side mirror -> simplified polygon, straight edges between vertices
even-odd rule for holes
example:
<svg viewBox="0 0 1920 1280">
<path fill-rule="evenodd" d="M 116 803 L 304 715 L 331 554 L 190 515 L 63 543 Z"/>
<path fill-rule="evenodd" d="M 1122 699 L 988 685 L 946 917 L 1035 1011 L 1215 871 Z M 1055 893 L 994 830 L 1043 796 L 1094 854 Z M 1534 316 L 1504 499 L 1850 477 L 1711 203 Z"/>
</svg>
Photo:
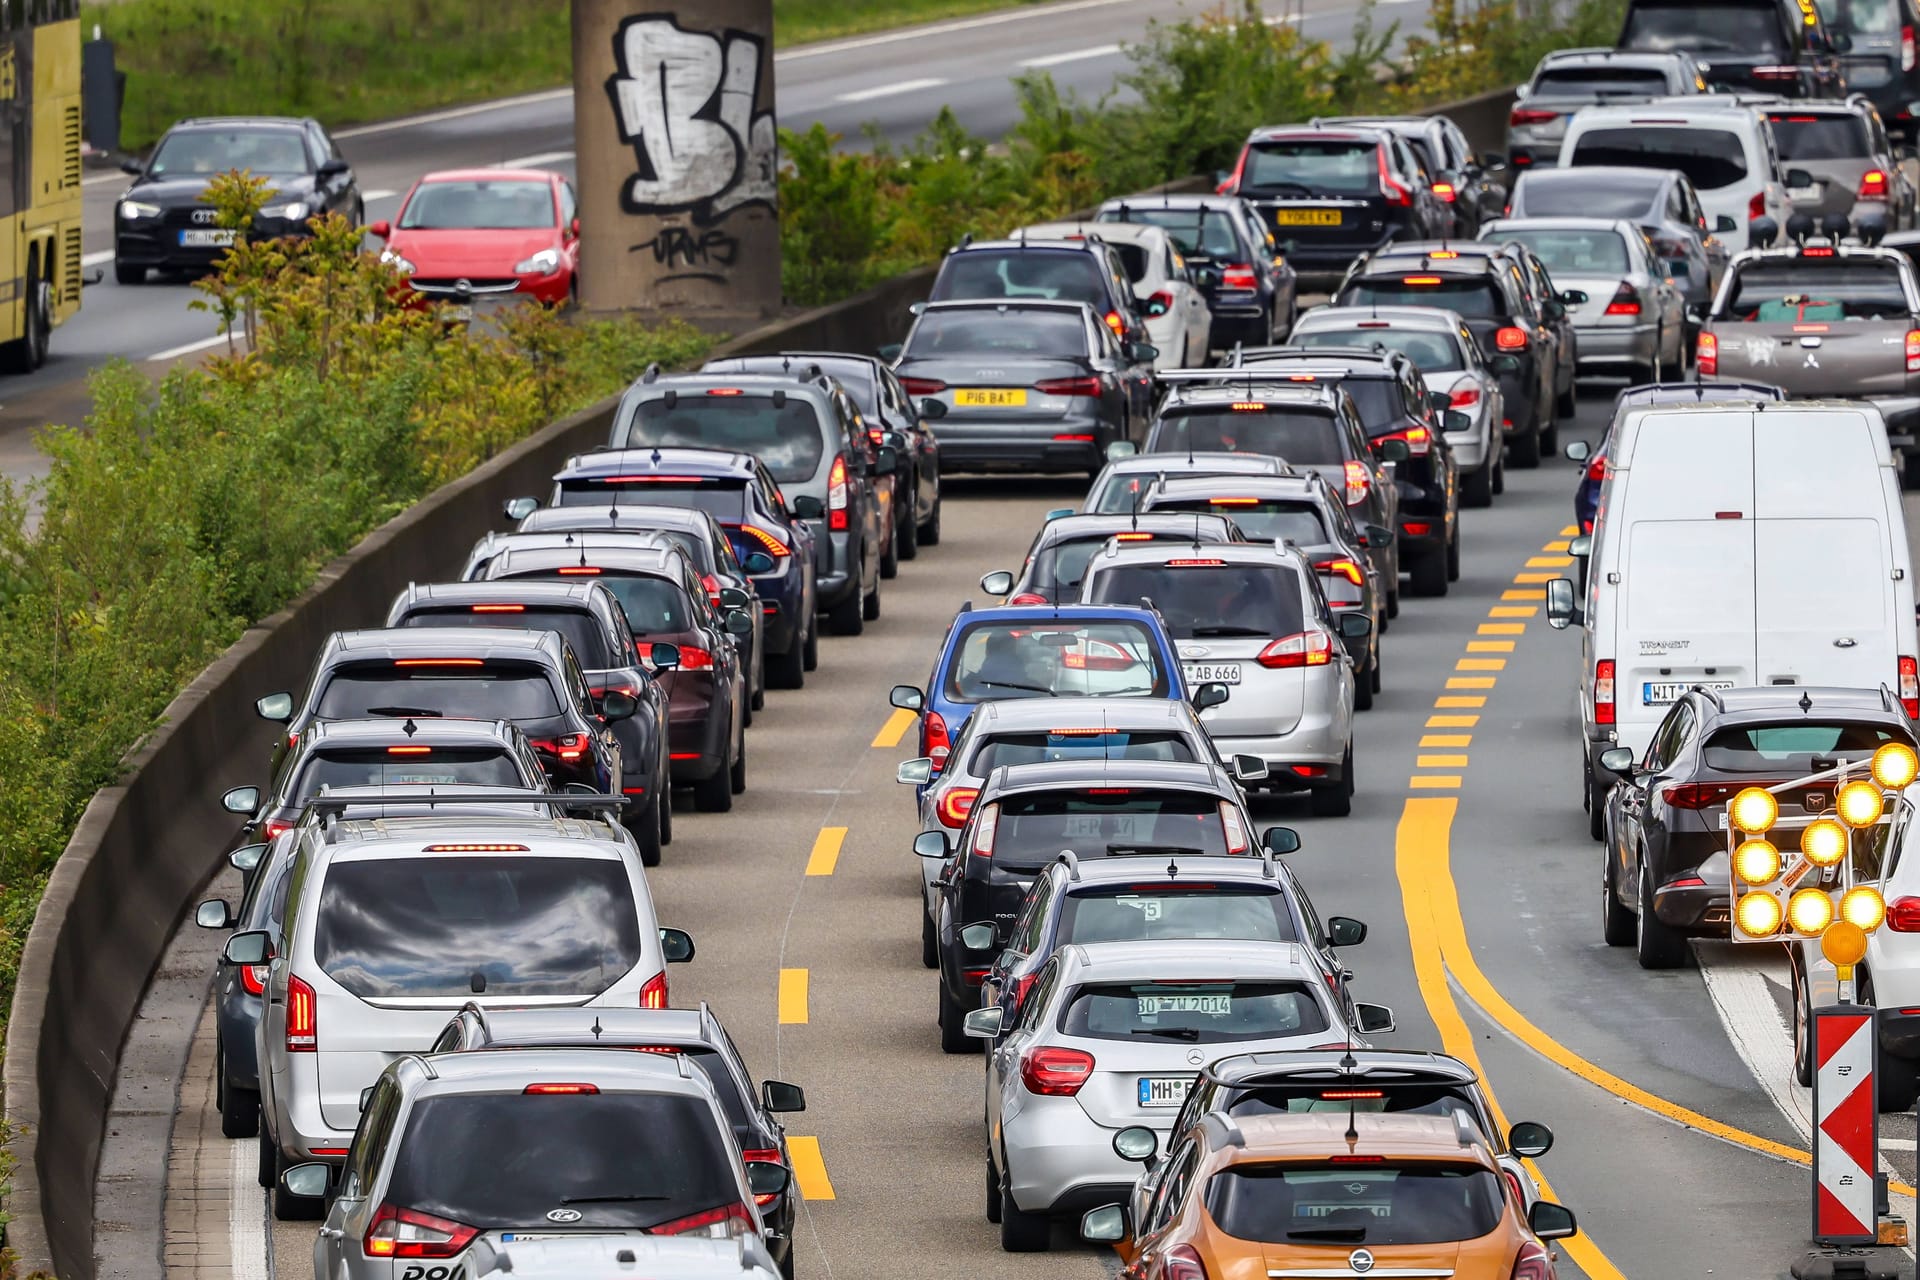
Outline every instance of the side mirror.
<svg viewBox="0 0 1920 1280">
<path fill-rule="evenodd" d="M 243 846 L 231 852 L 227 859 L 231 867 L 244 873 L 250 873 L 258 866 L 266 851 L 267 845 L 262 843 Z"/>
<path fill-rule="evenodd" d="M 725 628 L 728 633 L 736 637 L 745 637 L 751 635 L 753 628 L 752 617 L 742 609 L 732 609 L 726 614 Z"/>
<path fill-rule="evenodd" d="M 1144 1163 L 1152 1159 L 1158 1148 L 1158 1136 L 1154 1130 L 1144 1125 L 1129 1125 L 1116 1132 L 1111 1144 L 1116 1155 L 1130 1163 Z"/>
<path fill-rule="evenodd" d="M 1602 769 L 1621 778 L 1630 778 L 1634 769 L 1634 754 L 1631 748 L 1615 747 L 1601 752 L 1598 757 L 1598 762 Z"/>
<path fill-rule="evenodd" d="M 669 964 L 690 962 L 695 957 L 695 944 L 690 934 L 682 929 L 667 927 L 659 927 L 658 934 L 664 961 Z"/>
<path fill-rule="evenodd" d="M 502 511 L 507 520 L 517 522 L 523 520 L 540 507 L 539 499 L 527 495 L 506 500 L 503 504 Z"/>
<path fill-rule="evenodd" d="M 749 1187 L 755 1196 L 776 1196 L 787 1190 L 791 1180 L 791 1173 L 784 1165 L 775 1161 L 751 1160 L 744 1163 Z"/>
<path fill-rule="evenodd" d="M 335 178 L 351 173 L 351 166 L 343 159 L 331 158 L 322 162 L 316 169 L 316 177 L 323 180 Z"/>
<path fill-rule="evenodd" d="M 1387 546 L 1392 545 L 1395 539 L 1395 535 L 1391 529 L 1377 524 L 1368 524 L 1363 526 L 1361 531 L 1364 546 L 1371 547 Z"/>
<path fill-rule="evenodd" d="M 1814 179 L 1810 172 L 1799 168 L 1789 168 L 1785 174 L 1785 183 L 1789 189 L 1804 189 L 1814 186 Z"/>
<path fill-rule="evenodd" d="M 936 420 L 944 418 L 948 413 L 948 407 L 946 403 L 935 398 L 926 397 L 917 402 L 920 415 L 923 419 Z"/>
<path fill-rule="evenodd" d="M 746 609 L 751 603 L 752 597 L 745 591 L 739 588 L 731 587 L 722 587 L 718 594 L 718 603 L 721 608 L 729 610 Z"/>
<path fill-rule="evenodd" d="M 765 552 L 750 552 L 741 563 L 742 570 L 750 575 L 760 575 L 773 572 L 775 565 L 773 558 Z"/>
<path fill-rule="evenodd" d="M 921 858 L 946 858 L 951 851 L 946 834 L 940 831 L 921 831 L 912 841 L 912 851 Z"/>
<path fill-rule="evenodd" d="M 896 769 L 896 781 L 901 784 L 920 786 L 930 783 L 933 775 L 932 760 L 926 756 L 902 761 Z"/>
<path fill-rule="evenodd" d="M 1522 1121 L 1514 1124 L 1509 1131 L 1507 1147 L 1516 1154 L 1529 1159 L 1541 1157 L 1550 1150 L 1554 1141 L 1554 1134 L 1545 1124 L 1529 1121 Z"/>
<path fill-rule="evenodd" d="M 1013 575 L 1007 571 L 992 571 L 982 576 L 978 583 L 982 591 L 991 596 L 1005 596 L 1009 594 L 1014 584 Z"/>
<path fill-rule="evenodd" d="M 898 468 L 898 450 L 890 446 L 882 446 L 875 452 L 875 460 L 871 468 L 872 474 L 881 476 L 894 474 Z"/>
<path fill-rule="evenodd" d="M 1231 772 L 1235 779 L 1241 782 L 1251 782 L 1263 780 L 1269 777 L 1270 771 L 1268 764 L 1260 757 L 1248 754 L 1234 754 L 1231 761 Z"/>
<path fill-rule="evenodd" d="M 1203 711 L 1212 707 L 1226 703 L 1229 699 L 1229 689 L 1224 683 L 1208 683 L 1200 686 L 1192 695 L 1191 702 L 1196 711 Z"/>
<path fill-rule="evenodd" d="M 1115 461 L 1134 456 L 1138 453 L 1138 448 L 1133 442 L 1124 440 L 1115 440 L 1108 445 L 1105 452 L 1105 456 L 1108 461 Z"/>
<path fill-rule="evenodd" d="M 1738 231 L 1738 225 L 1735 219 L 1730 215 L 1722 214 L 1716 216 L 1713 226 L 1714 233 L 1721 234 Z"/>
<path fill-rule="evenodd" d="M 1043 518 L 1045 522 L 1067 517 L 1078 513 L 1076 509 L 1071 507 L 1048 509 Z"/>
<path fill-rule="evenodd" d="M 1411 455 L 1410 448 L 1405 440 L 1392 438 L 1379 441 L 1377 452 L 1382 461 L 1396 463 L 1407 461 Z"/>
<path fill-rule="evenodd" d="M 1488 368 L 1497 375 L 1510 375 L 1517 374 L 1521 368 L 1521 363 L 1519 357 L 1510 353 L 1499 353 L 1488 359 Z"/>
<path fill-rule="evenodd" d="M 1359 946 L 1367 937 L 1368 927 L 1364 922 L 1344 916 L 1332 916 L 1327 919 L 1326 924 L 1329 944 L 1335 947 Z"/>
<path fill-rule="evenodd" d="M 1568 578 L 1555 578 L 1546 583 L 1546 599 L 1549 625 L 1556 629 L 1564 630 L 1571 625 L 1581 624 L 1583 620 L 1581 613 L 1575 602 L 1574 584 Z"/>
<path fill-rule="evenodd" d="M 1568 442 L 1563 449 L 1563 456 L 1577 463 L 1586 463 L 1592 456 L 1592 447 L 1588 442 L 1580 440 L 1574 440 Z"/>
<path fill-rule="evenodd" d="M 277 692 L 262 697 L 255 702 L 256 714 L 261 718 L 272 722 L 287 723 L 292 717 L 294 706 L 293 695 L 286 692 Z"/>
<path fill-rule="evenodd" d="M 1451 393 L 1446 391 L 1431 391 L 1428 395 L 1428 404 L 1436 411 L 1445 412 L 1451 405 Z"/>
<path fill-rule="evenodd" d="M 139 176 L 143 175 L 145 171 L 144 163 L 136 158 L 129 158 L 122 161 L 119 166 L 121 171 L 130 175 Z"/>
<path fill-rule="evenodd" d="M 1394 1032 L 1396 1028 L 1394 1015 L 1391 1009 L 1386 1006 L 1361 1002 L 1356 1002 L 1354 1006 L 1356 1030 L 1363 1034 L 1381 1034 Z"/>
<path fill-rule="evenodd" d="M 1558 299 L 1567 306 L 1578 306 L 1586 304 L 1589 300 L 1589 295 L 1584 291 L 1577 289 L 1562 290 Z"/>
<path fill-rule="evenodd" d="M 1277 856 L 1295 852 L 1301 847 L 1298 835 L 1294 829 L 1284 826 L 1274 826 L 1263 830 L 1261 837 L 1261 843 L 1264 850 L 1270 854 Z"/>
<path fill-rule="evenodd" d="M 359 1113 L 364 1114 L 372 1098 L 375 1086 L 367 1086 L 360 1091 L 357 1109 Z"/>
<path fill-rule="evenodd" d="M 214 930 L 229 929 L 234 922 L 230 905 L 223 900 L 215 899 L 202 902 L 196 907 L 195 922 L 197 927 Z"/>
<path fill-rule="evenodd" d="M 638 709 L 638 701 L 635 695 L 614 688 L 601 696 L 599 714 L 603 722 L 612 723 L 630 718 L 635 715 Z"/>
<path fill-rule="evenodd" d="M 876 347 L 876 355 L 884 361 L 891 363 L 899 359 L 904 346 L 900 343 L 889 343 Z"/>
<path fill-rule="evenodd" d="M 333 1167 L 320 1161 L 290 1166 L 281 1177 L 281 1185 L 290 1195 L 311 1199 L 320 1199 L 326 1197 L 330 1190 L 333 1178 Z"/>
<path fill-rule="evenodd" d="M 579 218 L 575 217 L 570 223 L 568 229 L 571 236 L 577 239 L 581 234 L 581 224 Z"/>
<path fill-rule="evenodd" d="M 1578 1233 L 1577 1221 L 1572 1211 L 1560 1205 L 1544 1201 L 1538 1201 L 1531 1206 L 1528 1215 L 1529 1226 L 1535 1235 L 1544 1240 L 1567 1238 Z"/>
<path fill-rule="evenodd" d="M 1441 424 L 1443 432 L 1459 432 L 1471 429 L 1473 419 L 1463 411 L 1448 408 L 1441 412 Z"/>
<path fill-rule="evenodd" d="M 967 1037 L 992 1040 L 999 1036 L 1004 1020 L 1004 1011 L 999 1005 L 970 1010 L 963 1018 L 963 1032 Z"/>
<path fill-rule="evenodd" d="M 241 786 L 229 790 L 222 796 L 221 805 L 227 812 L 240 815 L 250 815 L 259 807 L 260 788 L 252 786 Z"/>
<path fill-rule="evenodd" d="M 1577 558 L 1590 558 L 1592 549 L 1592 535 L 1579 535 L 1569 541 L 1569 554 Z"/>
<path fill-rule="evenodd" d="M 794 498 L 791 505 L 792 514 L 796 518 L 806 520 L 823 519 L 826 515 L 826 506 L 818 496 L 802 494 Z"/>
<path fill-rule="evenodd" d="M 960 941 L 965 948 L 976 952 L 992 950 L 995 946 L 998 928 L 991 922 L 976 922 L 962 927 L 959 932 Z"/>
<path fill-rule="evenodd" d="M 1126 345 L 1126 353 L 1130 359 L 1136 362 L 1145 363 L 1153 361 L 1159 356 L 1160 352 L 1158 347 L 1148 343 L 1138 342 L 1131 342 Z"/>
<path fill-rule="evenodd" d="M 653 666 L 659 670 L 674 670 L 680 666 L 681 657 L 679 645 L 667 642 L 650 642 L 648 656 Z"/>
<path fill-rule="evenodd" d="M 366 229 L 368 234 L 376 238 L 383 240 L 389 239 L 391 235 L 391 224 L 386 220 L 378 220 L 368 225 Z"/>
<path fill-rule="evenodd" d="M 1116 1243 L 1125 1239 L 1127 1233 L 1125 1212 L 1122 1206 L 1115 1204 L 1102 1206 L 1088 1211 L 1082 1216 L 1080 1230 L 1082 1240 L 1091 1243 Z"/>
<path fill-rule="evenodd" d="M 274 957 L 274 948 L 270 933 L 260 930 L 251 930 L 233 934 L 227 941 L 221 955 L 221 963 L 232 965 L 252 965 L 270 962 Z"/>
<path fill-rule="evenodd" d="M 768 1079 L 763 1082 L 761 1088 L 763 1109 L 772 1113 L 792 1113 L 806 1111 L 805 1093 L 800 1086 L 782 1081 Z"/>
<path fill-rule="evenodd" d="M 891 705 L 896 708 L 908 710 L 918 714 L 924 709 L 925 695 L 918 687 L 904 685 L 896 685 L 891 689 L 889 700 Z"/>
<path fill-rule="evenodd" d="M 1349 639 L 1360 639 L 1371 633 L 1373 626 L 1373 620 L 1364 614 L 1348 612 L 1339 615 L 1338 626 L 1341 637 Z"/>
</svg>

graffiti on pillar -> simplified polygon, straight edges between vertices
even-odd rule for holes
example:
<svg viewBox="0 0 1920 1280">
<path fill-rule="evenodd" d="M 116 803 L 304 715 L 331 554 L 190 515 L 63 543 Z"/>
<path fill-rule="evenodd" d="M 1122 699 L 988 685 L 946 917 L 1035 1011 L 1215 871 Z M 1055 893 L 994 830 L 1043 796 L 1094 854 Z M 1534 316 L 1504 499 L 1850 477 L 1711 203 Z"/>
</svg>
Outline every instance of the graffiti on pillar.
<svg viewBox="0 0 1920 1280">
<path fill-rule="evenodd" d="M 607 83 L 623 140 L 633 147 L 638 166 L 621 190 L 622 208 L 636 216 L 686 212 L 700 227 L 710 227 L 745 206 L 774 207 L 776 177 L 775 127 L 772 113 L 754 111 L 764 47 L 761 37 L 735 30 L 710 33 L 683 29 L 672 15 L 644 14 L 623 20 L 614 38 L 617 73 Z M 665 248 L 659 239 L 633 247 L 635 251 L 650 249 L 663 260 L 717 262 L 733 253 L 699 232 L 682 232 Z"/>
</svg>

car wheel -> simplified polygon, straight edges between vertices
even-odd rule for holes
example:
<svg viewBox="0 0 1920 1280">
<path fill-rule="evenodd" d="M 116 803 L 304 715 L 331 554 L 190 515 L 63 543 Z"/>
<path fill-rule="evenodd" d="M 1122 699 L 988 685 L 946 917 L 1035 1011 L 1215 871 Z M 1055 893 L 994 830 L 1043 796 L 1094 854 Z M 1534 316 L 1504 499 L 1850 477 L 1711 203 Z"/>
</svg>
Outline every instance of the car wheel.
<svg viewBox="0 0 1920 1280">
<path fill-rule="evenodd" d="M 1460 535 L 1457 518 L 1446 549 L 1447 581 L 1456 583 L 1460 576 Z"/>
<path fill-rule="evenodd" d="M 1462 484 L 1462 504 L 1468 507 L 1483 508 L 1491 506 L 1493 493 L 1492 485 L 1495 468 L 1490 462 L 1463 477 Z"/>
<path fill-rule="evenodd" d="M 990 1224 L 1001 1224 L 1003 1202 L 999 1176 L 990 1154 L 986 1157 L 985 1200 L 986 1217 Z"/>
<path fill-rule="evenodd" d="M 863 621 L 871 621 L 878 620 L 881 615 L 881 591 L 877 580 L 874 590 L 862 598 L 862 615 Z"/>
<path fill-rule="evenodd" d="M 318 1220 L 324 1217 L 326 1202 L 324 1198 L 296 1196 L 287 1191 L 281 1181 L 289 1165 L 281 1154 L 275 1151 L 271 1193 L 272 1211 L 275 1219 L 281 1221 L 305 1221 Z"/>
<path fill-rule="evenodd" d="M 1800 964 L 1792 964 L 1792 991 L 1793 1075 L 1796 1083 L 1803 1087 L 1811 1087 L 1813 1082 L 1813 1043 L 1810 996 Z"/>
<path fill-rule="evenodd" d="M 121 263 L 117 260 L 114 264 L 114 277 L 117 284 L 124 286 L 136 286 L 144 283 L 148 274 L 147 267 Z"/>
<path fill-rule="evenodd" d="M 1634 940 L 1635 920 L 1632 912 L 1621 903 L 1618 893 L 1615 861 L 1610 848 L 1605 852 L 1603 868 L 1603 895 L 1602 930 L 1604 942 L 1611 947 L 1625 947 Z"/>
<path fill-rule="evenodd" d="M 1542 430 L 1537 427 L 1533 430 L 1511 436 L 1507 440 L 1508 459 L 1514 467 L 1522 470 L 1537 468 L 1540 464 L 1542 453 Z"/>
<path fill-rule="evenodd" d="M 910 561 L 917 558 L 919 546 L 919 527 L 914 518 L 915 497 L 911 496 L 918 483 L 911 490 L 903 512 L 897 521 L 894 540 L 899 560 Z"/>
<path fill-rule="evenodd" d="M 788 1244 L 788 1250 L 785 1256 L 779 1261 L 779 1270 L 783 1280 L 794 1280 L 796 1272 L 796 1262 L 793 1251 L 791 1239 Z"/>
<path fill-rule="evenodd" d="M 924 968 L 931 970 L 938 968 L 937 940 L 932 918 L 925 908 L 924 900 L 920 907 L 921 923 L 921 961 Z"/>
<path fill-rule="evenodd" d="M 729 771 L 729 785 L 731 793 L 735 795 L 744 793 L 747 788 L 747 748 L 746 737 L 743 730 L 740 738 L 735 759 Z"/>
<path fill-rule="evenodd" d="M 228 1085 L 223 1045 L 217 1043 L 215 1072 L 216 1102 L 220 1110 L 223 1136 L 238 1139 L 252 1138 L 258 1133 L 260 1114 L 260 1099 L 257 1091 L 233 1088 Z"/>
<path fill-rule="evenodd" d="M 1373 647 L 1372 661 L 1370 665 L 1369 683 L 1373 693 L 1377 694 L 1382 691 L 1383 684 L 1381 666 L 1383 658 L 1377 643 Z"/>
<path fill-rule="evenodd" d="M 1387 592 L 1387 602 L 1386 617 L 1391 619 L 1399 617 L 1400 607 L 1399 593 L 1397 586 Z"/>
<path fill-rule="evenodd" d="M 51 282 L 30 271 L 26 283 L 28 298 L 24 320 L 25 328 L 23 335 L 0 348 L 0 363 L 9 373 L 29 373 L 44 365 L 49 346 L 52 323 L 53 294 Z"/>
<path fill-rule="evenodd" d="M 967 1009 L 951 1000 L 946 991 L 944 980 L 937 982 L 938 1014 L 937 1018 L 943 1052 L 956 1055 L 978 1053 L 982 1042 L 964 1034 L 963 1022 Z"/>
<path fill-rule="evenodd" d="M 695 783 L 693 787 L 694 799 L 696 809 L 703 812 L 724 813 L 732 810 L 733 792 L 731 785 L 731 767 L 723 767 L 716 770 L 707 778 Z"/>
<path fill-rule="evenodd" d="M 1312 815 L 1320 817 L 1342 817 L 1350 814 L 1354 785 L 1352 748 L 1350 743 L 1343 756 L 1342 767 L 1342 778 L 1338 782 L 1315 788 L 1310 792 L 1310 802 Z"/>
<path fill-rule="evenodd" d="M 1577 379 L 1570 379 L 1567 389 L 1557 395 L 1555 407 L 1557 414 L 1570 420 L 1577 414 Z"/>
<path fill-rule="evenodd" d="M 1050 1249 L 1052 1220 L 1043 1214 L 1029 1213 L 1019 1208 L 1003 1185 L 1001 1193 L 1001 1244 L 1004 1252 L 1041 1252 Z"/>
<path fill-rule="evenodd" d="M 809 620 L 806 631 L 803 649 L 804 670 L 811 672 L 817 669 L 819 661 L 819 619 L 815 617 Z"/>
<path fill-rule="evenodd" d="M 826 615 L 828 623 L 836 635 L 859 636 L 864 630 L 864 616 L 865 600 L 858 584 L 864 579 L 864 564 L 856 564 L 850 576 L 855 585 L 845 600 L 831 608 Z"/>
<path fill-rule="evenodd" d="M 1901 477 L 1903 487 L 1909 489 L 1920 489 L 1920 446 L 1903 452 Z"/>
<path fill-rule="evenodd" d="M 663 764 L 656 780 L 655 790 L 657 799 L 656 808 L 659 823 L 660 843 L 663 847 L 671 845 L 673 837 L 673 810 L 670 777 L 667 767 Z"/>
<path fill-rule="evenodd" d="M 767 681 L 776 688 L 797 689 L 804 687 L 806 666 L 804 658 L 805 642 L 796 637 L 787 652 L 773 657 L 767 666 Z"/>
<path fill-rule="evenodd" d="M 648 806 L 625 824 L 639 849 L 642 864 L 649 867 L 658 866 L 661 860 L 661 822 L 659 808 L 664 801 L 657 788 Z"/>
<path fill-rule="evenodd" d="M 258 1185 L 264 1189 L 273 1187 L 275 1178 L 275 1158 L 274 1149 L 262 1111 L 258 1119 L 258 1128 L 256 1174 Z"/>
<path fill-rule="evenodd" d="M 1411 569 L 1409 588 L 1416 597 L 1441 597 L 1446 595 L 1448 590 L 1447 556 L 1444 548 L 1428 553 L 1414 563 Z"/>
<path fill-rule="evenodd" d="M 1496 456 L 1492 488 L 1493 494 L 1498 495 L 1503 494 L 1505 489 L 1505 466 L 1503 457 Z"/>
<path fill-rule="evenodd" d="M 1591 762 L 1587 761 L 1583 786 L 1589 821 L 1589 836 L 1596 841 L 1604 841 L 1606 837 L 1604 811 L 1611 785 L 1601 783 L 1592 771 Z"/>
<path fill-rule="evenodd" d="M 890 530 L 881 558 L 879 578 L 890 580 L 897 577 L 899 564 L 899 552 L 897 532 Z"/>
<path fill-rule="evenodd" d="M 919 543 L 928 547 L 940 545 L 941 537 L 941 499 L 936 496 L 933 511 L 928 520 L 919 526 Z"/>
<path fill-rule="evenodd" d="M 1366 665 L 1354 673 L 1354 707 L 1357 712 L 1371 709 L 1376 686 L 1373 669 L 1377 662 L 1377 656 L 1370 653 L 1367 657 Z"/>
<path fill-rule="evenodd" d="M 1688 950 L 1683 936 L 1659 920 L 1654 909 L 1654 898 L 1650 876 L 1643 863 L 1639 872 L 1638 908 L 1635 919 L 1635 940 L 1636 956 L 1641 968 L 1652 970 L 1677 968 L 1684 965 Z"/>
</svg>

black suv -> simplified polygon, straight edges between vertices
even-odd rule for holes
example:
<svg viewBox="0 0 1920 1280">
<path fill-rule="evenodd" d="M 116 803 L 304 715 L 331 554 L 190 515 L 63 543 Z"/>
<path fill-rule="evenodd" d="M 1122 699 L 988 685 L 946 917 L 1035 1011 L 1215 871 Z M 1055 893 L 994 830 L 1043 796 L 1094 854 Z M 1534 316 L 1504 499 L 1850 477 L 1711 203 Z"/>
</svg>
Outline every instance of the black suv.
<svg viewBox="0 0 1920 1280">
<path fill-rule="evenodd" d="M 1398 240 L 1427 240 L 1447 234 L 1450 211 L 1431 188 L 1431 181 L 1406 142 L 1389 129 L 1351 126 L 1290 125 L 1257 129 L 1247 138 L 1233 172 L 1221 175 L 1219 194 L 1242 196 L 1253 203 L 1302 279 L 1323 284 L 1337 279 L 1352 259 Z"/>
<path fill-rule="evenodd" d="M 1091 306 L 1121 342 L 1151 343 L 1151 337 L 1140 314 L 1124 264 L 1116 249 L 1093 236 L 1078 240 L 1017 239 L 974 242 L 969 236 L 945 256 L 929 294 L 929 301 L 1000 300 L 1082 302 Z"/>
<path fill-rule="evenodd" d="M 1358 125 L 1388 130 L 1406 142 L 1426 172 L 1432 192 L 1448 209 L 1446 236 L 1471 239 L 1477 236 L 1480 226 L 1502 216 L 1506 188 L 1492 176 L 1491 168 L 1506 168 L 1494 152 L 1494 164 L 1490 166 L 1474 155 L 1465 134 L 1445 115 L 1412 115 L 1408 116 L 1362 116 L 1315 119 L 1315 125 Z"/>
<path fill-rule="evenodd" d="M 1133 223 L 1161 227 L 1177 243 L 1190 277 L 1203 293 L 1211 309 L 1210 348 L 1223 349 L 1236 342 L 1271 343 L 1290 330 L 1297 313 L 1298 278 L 1263 219 L 1249 202 L 1236 196 L 1166 195 L 1106 201 L 1097 211 L 1095 221 Z"/>
<path fill-rule="evenodd" d="M 1749 786 L 1771 787 L 1828 768 L 1836 757 L 1864 761 L 1884 742 L 1916 745 L 1913 724 L 1889 691 L 1793 686 L 1688 691 L 1674 703 L 1638 762 L 1624 746 L 1601 752 L 1598 764 L 1617 779 L 1605 801 L 1602 935 L 1609 946 L 1634 945 L 1641 968 L 1677 968 L 1687 961 L 1687 937 L 1727 937 L 1730 920 L 1730 883 L 1725 869 L 1703 872 L 1703 864 L 1727 852 L 1727 836 L 1718 821 L 1732 795 Z M 1777 793 L 1782 812 L 1825 813 L 1831 785 Z"/>
<path fill-rule="evenodd" d="M 1697 55 L 1704 77 L 1713 88 L 1773 94 L 1789 98 L 1828 98 L 1841 96 L 1849 75 L 1839 55 L 1850 52 L 1853 43 L 1848 35 L 1831 33 L 1820 6 L 1809 0 L 1630 0 L 1617 46 L 1621 50 L 1666 52 L 1683 51 Z"/>
</svg>

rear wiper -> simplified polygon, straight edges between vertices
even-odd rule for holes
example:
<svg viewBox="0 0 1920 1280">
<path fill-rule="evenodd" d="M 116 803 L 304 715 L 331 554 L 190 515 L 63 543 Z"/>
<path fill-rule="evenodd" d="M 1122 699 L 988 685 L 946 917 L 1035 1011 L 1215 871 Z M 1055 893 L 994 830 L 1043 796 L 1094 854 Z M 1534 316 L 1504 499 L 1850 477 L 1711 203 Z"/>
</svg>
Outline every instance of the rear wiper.
<svg viewBox="0 0 1920 1280">
<path fill-rule="evenodd" d="M 664 1195 L 632 1194 L 614 1194 L 593 1196 L 566 1196 L 559 1198 L 562 1205 L 576 1204 L 648 1202 L 666 1200 L 672 1198 Z"/>
<path fill-rule="evenodd" d="M 1179 856 L 1205 856 L 1206 852 L 1203 848 L 1177 845 L 1115 842 L 1107 844 L 1106 849 L 1109 854 L 1128 852 L 1146 854 L 1165 854 Z"/>
<path fill-rule="evenodd" d="M 1150 1036 L 1195 1041 L 1199 1040 L 1200 1032 L 1198 1028 L 1186 1027 L 1171 1027 L 1167 1028 L 1135 1028 L 1128 1034 L 1136 1036 Z"/>
<path fill-rule="evenodd" d="M 1288 182 L 1277 182 L 1273 183 L 1250 184 L 1252 192 L 1257 195 L 1276 194 L 1287 192 L 1293 192 L 1310 198 L 1315 194 L 1312 189 L 1303 184 Z"/>
<path fill-rule="evenodd" d="M 1041 694 L 1052 697 L 1060 696 L 1053 689 L 1030 684 L 982 679 L 974 682 L 983 686 L 1011 689 Z"/>
<path fill-rule="evenodd" d="M 1265 629 L 1223 624 L 1221 625 L 1192 628 L 1190 633 L 1193 638 L 1214 637 L 1253 636 L 1264 636 L 1270 633 Z"/>
<path fill-rule="evenodd" d="M 1314 1239 L 1358 1242 L 1364 1240 L 1366 1235 L 1366 1228 L 1362 1226 L 1344 1227 L 1328 1227 L 1290 1230 L 1285 1233 L 1289 1239 Z"/>
<path fill-rule="evenodd" d="M 367 714 L 373 716 L 442 717 L 444 713 L 440 710 L 403 706 L 368 707 Z"/>
</svg>

